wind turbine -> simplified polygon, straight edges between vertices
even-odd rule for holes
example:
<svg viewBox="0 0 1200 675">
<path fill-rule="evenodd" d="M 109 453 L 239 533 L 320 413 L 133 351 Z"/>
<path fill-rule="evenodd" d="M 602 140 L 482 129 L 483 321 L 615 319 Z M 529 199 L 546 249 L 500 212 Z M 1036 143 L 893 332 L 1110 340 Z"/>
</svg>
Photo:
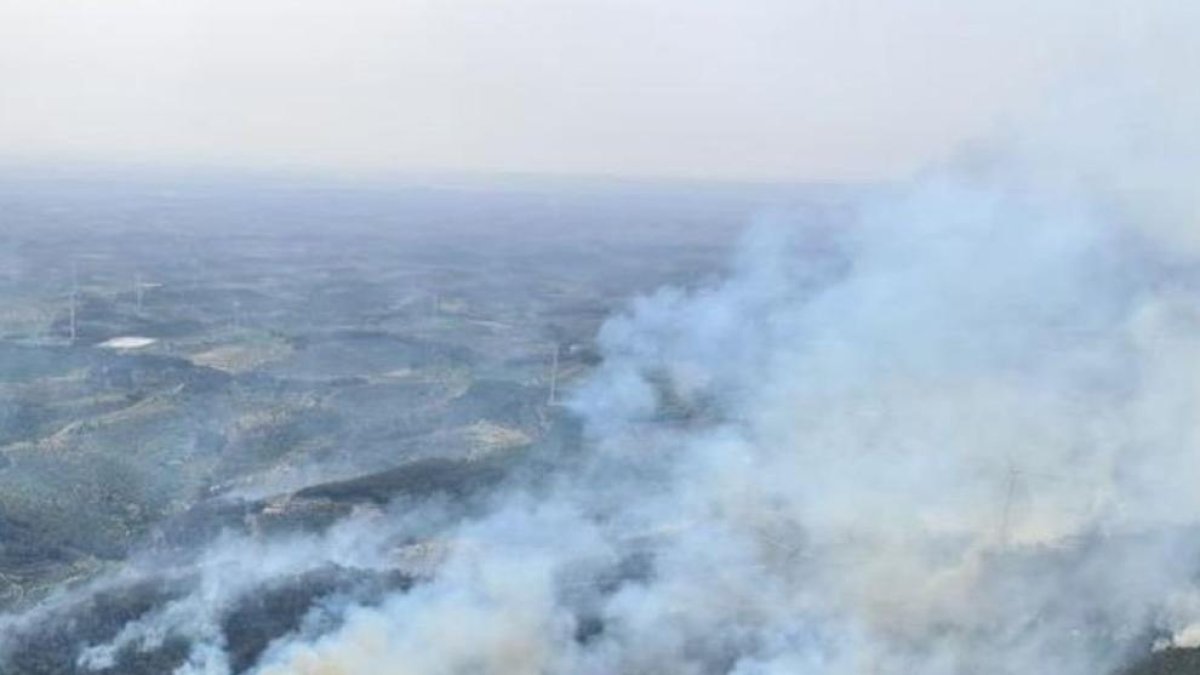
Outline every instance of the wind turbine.
<svg viewBox="0 0 1200 675">
<path fill-rule="evenodd" d="M 76 318 L 77 310 L 76 310 L 78 287 L 77 262 L 72 261 L 72 283 L 69 304 L 69 337 L 72 344 L 76 341 L 77 335 L 77 322 Z"/>
<path fill-rule="evenodd" d="M 548 401 L 548 405 L 554 406 L 556 402 L 557 377 L 558 375 L 559 357 L 559 343 L 555 341 L 553 347 Z"/>
</svg>

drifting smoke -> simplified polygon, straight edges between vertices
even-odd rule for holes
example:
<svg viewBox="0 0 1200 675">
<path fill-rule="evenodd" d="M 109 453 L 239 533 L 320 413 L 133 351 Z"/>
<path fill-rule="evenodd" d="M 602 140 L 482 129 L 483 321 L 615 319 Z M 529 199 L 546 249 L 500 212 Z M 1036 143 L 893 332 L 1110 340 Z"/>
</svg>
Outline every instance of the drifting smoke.
<svg viewBox="0 0 1200 675">
<path fill-rule="evenodd" d="M 584 457 L 563 465 L 548 489 L 508 493 L 488 515 L 455 526 L 447 559 L 429 582 L 373 606 L 347 610 L 332 631 L 280 640 L 263 659 L 263 675 L 338 673 L 1004 673 L 1112 673 L 1152 645 L 1197 643 L 1200 495 L 1193 484 L 1200 467 L 1200 328 L 1194 260 L 1194 195 L 1173 190 L 1190 165 L 1144 153 L 1078 151 L 1080 146 L 1033 135 L 984 171 L 933 173 L 907 187 L 863 198 L 850 225 L 774 222 L 747 236 L 727 281 L 691 292 L 668 289 L 638 301 L 606 325 L 600 337 L 605 363 L 571 402 L 588 432 Z M 1126 117 L 1107 132 L 1125 133 Z"/>
<path fill-rule="evenodd" d="M 183 673 L 224 673 L 231 667 L 211 621 L 231 598 L 276 575 L 329 562 L 381 570 L 401 564 L 389 541 L 434 540 L 423 581 L 365 603 L 351 599 L 323 604 L 295 631 L 274 643 L 254 668 L 262 675 L 513 673 L 861 673 L 1093 674 L 1113 671 L 1154 644 L 1197 644 L 1200 499 L 1200 305 L 1183 196 L 1171 193 L 1169 221 L 1132 186 L 1147 184 L 1147 165 L 1109 166 L 1075 181 L 1066 168 L 1040 163 L 1035 155 L 1070 156 L 1063 149 L 1030 145 L 979 172 L 942 172 L 860 199 L 850 224 L 771 221 L 751 231 L 722 283 L 692 291 L 667 289 L 636 301 L 601 331 L 604 364 L 572 397 L 570 407 L 585 423 L 580 455 L 556 459 L 551 475 L 493 497 L 484 515 L 461 516 L 448 504 L 407 505 L 351 518 L 323 537 L 258 544 L 227 542 L 200 562 L 201 589 L 126 627 L 112 644 L 90 646 L 80 665 L 103 668 L 117 650 L 182 634 L 198 642 Z"/>
<path fill-rule="evenodd" d="M 489 516 L 460 525 L 451 538 L 461 542 L 432 581 L 375 607 L 350 610 L 333 632 L 277 643 L 259 671 L 264 674 L 521 672 L 840 673 L 1097 673 L 1111 670 L 1155 633 L 1187 637 L 1196 606 L 1194 524 L 1200 515 L 1196 415 L 1200 410 L 1200 322 L 1190 290 L 1162 277 L 1153 242 L 1078 203 L 1062 206 L 998 188 L 935 178 L 866 208 L 853 228 L 820 231 L 767 229 L 750 236 L 728 282 L 692 294 L 669 290 L 641 300 L 603 329 L 606 364 L 572 403 L 590 429 L 589 456 L 546 494 L 508 496 Z"/>
</svg>

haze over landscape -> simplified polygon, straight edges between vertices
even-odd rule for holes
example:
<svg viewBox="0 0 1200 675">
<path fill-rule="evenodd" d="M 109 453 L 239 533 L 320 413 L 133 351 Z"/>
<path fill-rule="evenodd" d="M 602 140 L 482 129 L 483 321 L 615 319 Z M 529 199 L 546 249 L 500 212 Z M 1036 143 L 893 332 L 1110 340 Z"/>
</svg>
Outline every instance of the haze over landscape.
<svg viewBox="0 0 1200 675">
<path fill-rule="evenodd" d="M 783 0 L 294 1 L 0 0 L 0 674 L 257 675 L 660 674 L 1180 675 L 1200 672 L 1200 97 L 1194 83 L 1200 10 L 1182 2 Z"/>
<path fill-rule="evenodd" d="M 752 179 L 791 181 L 895 178 L 952 154 L 960 143 L 985 137 L 1063 96 L 1063 88 L 1111 84 L 1116 70 L 1134 70 L 1134 77 L 1183 87 L 1196 60 L 1191 38 L 1197 11 L 1190 3 L 1160 0 L 1132 4 L 1115 0 L 984 1 L 678 0 L 519 0 L 501 3 L 481 0 L 350 0 L 343 2 L 268 0 L 123 0 L 116 2 L 5 0 L 0 9 L 0 153 L 11 162 L 80 162 L 359 172 L 460 171 Z"/>
</svg>

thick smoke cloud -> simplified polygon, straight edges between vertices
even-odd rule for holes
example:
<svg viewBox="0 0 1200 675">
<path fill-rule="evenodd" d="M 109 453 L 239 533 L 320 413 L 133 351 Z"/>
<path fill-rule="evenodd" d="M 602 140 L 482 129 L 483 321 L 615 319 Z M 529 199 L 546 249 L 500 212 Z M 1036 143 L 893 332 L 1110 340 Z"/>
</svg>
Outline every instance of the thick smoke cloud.
<svg viewBox="0 0 1200 675">
<path fill-rule="evenodd" d="M 1152 646 L 1194 645 L 1200 613 L 1195 529 L 1200 509 L 1194 478 L 1200 468 L 1200 336 L 1191 259 L 1176 222 L 1145 220 L 1156 211 L 1127 195 L 1093 191 L 1113 182 L 1042 180 L 1018 152 L 981 174 L 946 170 L 860 200 L 850 226 L 776 220 L 749 233 L 725 282 L 692 291 L 666 289 L 637 301 L 606 325 L 600 337 L 606 361 L 569 404 L 588 430 L 583 456 L 563 459 L 547 485 L 500 494 L 488 514 L 450 524 L 438 536 L 446 547 L 428 581 L 373 604 L 338 608 L 336 616 L 273 645 L 256 672 L 267 674 L 512 672 L 517 673 L 1109 673 Z M 1108 177 L 1145 179 L 1146 164 L 1109 168 Z"/>
<path fill-rule="evenodd" d="M 776 216 L 750 231 L 722 283 L 691 290 L 667 289 L 635 301 L 599 335 L 605 362 L 571 397 L 570 409 L 584 421 L 585 443 L 578 455 L 554 458 L 549 475 L 494 495 L 485 513 L 464 517 L 448 504 L 406 505 L 353 517 L 322 537 L 263 543 L 227 540 L 200 563 L 201 590 L 130 626 L 110 645 L 90 645 L 80 665 L 103 668 L 117 649 L 150 647 L 172 632 L 198 641 L 184 673 L 225 673 L 231 668 L 211 622 L 231 600 L 273 576 L 334 562 L 351 567 L 414 566 L 415 586 L 380 597 L 323 604 L 298 630 L 273 643 L 254 671 L 263 675 L 514 673 L 945 673 L 1078 675 L 1111 672 L 1151 648 L 1200 643 L 1199 537 L 1200 507 L 1200 318 L 1188 193 L 1176 194 L 1188 144 L 1157 137 L 1155 154 L 1096 151 L 1065 133 L 1025 135 L 980 166 L 936 170 L 909 184 L 862 195 L 845 225 Z M 1097 137 L 1129 132 L 1122 117 Z M 397 542 L 434 541 L 416 551 Z"/>
</svg>

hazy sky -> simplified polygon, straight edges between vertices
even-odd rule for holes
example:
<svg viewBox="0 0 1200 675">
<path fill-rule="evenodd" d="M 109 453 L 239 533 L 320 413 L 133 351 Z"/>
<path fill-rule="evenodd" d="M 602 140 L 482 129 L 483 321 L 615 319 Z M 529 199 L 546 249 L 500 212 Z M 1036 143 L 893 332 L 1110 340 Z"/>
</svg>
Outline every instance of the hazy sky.
<svg viewBox="0 0 1200 675">
<path fill-rule="evenodd" d="M 1103 72 L 1103 64 L 1150 52 L 1180 23 L 1171 10 L 1191 2 L 1093 0 L 37 0 L 0 0 L 0 161 L 132 163 L 347 170 L 463 170 L 780 179 L 876 178 L 897 175 L 948 153 L 956 144 L 1020 115 L 1063 84 Z"/>
</svg>

